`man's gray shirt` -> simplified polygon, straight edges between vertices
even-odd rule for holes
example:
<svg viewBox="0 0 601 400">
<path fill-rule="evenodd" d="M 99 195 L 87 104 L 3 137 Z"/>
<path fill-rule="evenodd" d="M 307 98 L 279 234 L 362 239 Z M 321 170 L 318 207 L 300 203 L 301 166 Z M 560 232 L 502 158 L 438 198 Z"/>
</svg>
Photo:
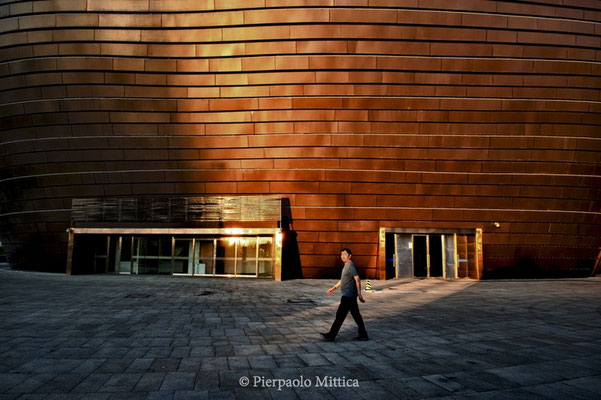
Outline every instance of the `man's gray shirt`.
<svg viewBox="0 0 601 400">
<path fill-rule="evenodd" d="M 341 275 L 341 288 L 342 296 L 353 297 L 357 297 L 358 295 L 357 289 L 354 277 L 358 275 L 358 273 L 353 261 L 348 261 L 344 266 Z"/>
</svg>

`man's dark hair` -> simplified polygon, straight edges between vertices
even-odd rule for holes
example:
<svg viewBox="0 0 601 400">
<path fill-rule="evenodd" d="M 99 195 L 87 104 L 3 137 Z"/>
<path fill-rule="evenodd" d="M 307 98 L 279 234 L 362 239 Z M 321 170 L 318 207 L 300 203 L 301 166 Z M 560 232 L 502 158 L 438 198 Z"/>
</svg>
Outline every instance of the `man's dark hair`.
<svg viewBox="0 0 601 400">
<path fill-rule="evenodd" d="M 340 251 L 341 253 L 345 251 L 350 255 L 352 255 L 352 253 L 350 249 L 348 248 L 344 248 Z"/>
</svg>

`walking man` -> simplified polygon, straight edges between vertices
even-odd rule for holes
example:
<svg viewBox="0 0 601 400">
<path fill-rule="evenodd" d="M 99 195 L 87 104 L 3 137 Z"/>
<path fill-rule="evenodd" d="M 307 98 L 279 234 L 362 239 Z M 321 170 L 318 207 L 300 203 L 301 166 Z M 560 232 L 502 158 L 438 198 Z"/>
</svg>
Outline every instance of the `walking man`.
<svg viewBox="0 0 601 400">
<path fill-rule="evenodd" d="M 357 297 L 363 304 L 365 301 L 361 293 L 361 284 L 359 275 L 353 261 L 351 261 L 352 253 L 350 249 L 346 248 L 341 250 L 341 258 L 344 263 L 341 275 L 341 279 L 332 287 L 327 291 L 328 295 L 333 293 L 337 288 L 341 287 L 342 297 L 337 311 L 335 320 L 331 327 L 329 332 L 320 334 L 328 341 L 334 341 L 335 338 L 349 311 L 354 319 L 358 327 L 358 336 L 352 339 L 364 341 L 369 339 L 364 324 L 357 302 Z"/>
</svg>

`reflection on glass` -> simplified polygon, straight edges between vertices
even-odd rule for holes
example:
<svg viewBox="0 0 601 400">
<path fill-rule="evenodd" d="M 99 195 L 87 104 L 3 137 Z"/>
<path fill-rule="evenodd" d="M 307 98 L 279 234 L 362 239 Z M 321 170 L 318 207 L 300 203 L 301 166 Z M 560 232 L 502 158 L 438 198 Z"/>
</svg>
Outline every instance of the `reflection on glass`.
<svg viewBox="0 0 601 400">
<path fill-rule="evenodd" d="M 172 245 L 172 240 L 171 236 L 161 236 L 159 239 L 159 254 L 155 255 L 153 254 L 152 256 L 158 256 L 158 269 L 159 274 L 164 274 L 166 275 L 171 274 L 171 269 L 172 265 L 171 261 Z"/>
<path fill-rule="evenodd" d="M 114 236 L 120 240 L 120 245 L 115 244 L 115 249 L 109 251 L 110 261 L 115 263 L 115 270 L 122 273 L 153 274 L 220 275 L 233 275 L 269 277 L 273 274 L 274 241 L 273 237 L 260 237 L 256 236 L 222 237 L 217 239 L 201 238 L 195 239 L 183 237 L 175 239 L 171 236 L 161 235 L 152 235 L 148 236 Z M 107 252 L 106 235 L 103 242 L 90 240 L 94 250 L 92 254 L 96 262 L 106 268 Z"/>
<path fill-rule="evenodd" d="M 213 240 L 195 240 L 194 274 L 196 275 L 213 274 Z"/>
<path fill-rule="evenodd" d="M 250 275 L 255 276 L 256 274 L 256 269 L 257 265 L 256 262 L 256 258 L 244 260 L 238 259 L 237 262 L 237 273 L 240 275 Z"/>
<path fill-rule="evenodd" d="M 245 237 L 243 238 L 238 238 L 237 243 L 237 273 L 244 275 L 256 275 L 256 257 L 257 241 L 256 237 Z"/>
<path fill-rule="evenodd" d="M 159 259 L 159 274 L 162 274 L 167 275 L 171 274 L 171 267 L 172 265 L 170 260 Z"/>
<path fill-rule="evenodd" d="M 158 274 L 159 272 L 159 262 L 158 258 L 141 258 L 140 261 L 139 267 L 138 274 Z"/>
<path fill-rule="evenodd" d="M 191 249 L 192 241 L 188 239 L 184 239 L 180 240 L 175 240 L 174 253 L 174 274 L 192 274 L 192 264 Z"/>
<path fill-rule="evenodd" d="M 145 257 L 147 244 L 146 242 L 146 238 L 134 237 L 133 240 L 133 252 L 132 256 L 133 266 L 133 270 L 132 272 L 137 274 L 143 267 L 141 264 L 141 260 Z"/>
<path fill-rule="evenodd" d="M 171 274 L 171 236 L 150 236 L 146 237 L 134 237 L 134 250 L 133 257 L 134 273 L 143 274 Z"/>
<path fill-rule="evenodd" d="M 120 254 L 117 254 L 118 260 L 117 264 L 119 269 L 119 273 L 131 273 L 132 261 L 132 236 L 123 236 L 119 239 L 121 240 L 120 250 Z"/>
<path fill-rule="evenodd" d="M 174 259 L 173 264 L 174 262 L 174 274 L 190 274 L 189 269 L 188 263 L 188 259 L 184 260 L 180 259 Z"/>
<path fill-rule="evenodd" d="M 259 244 L 258 257 L 258 276 L 263 277 L 268 277 L 272 276 L 272 272 L 273 242 L 273 237 L 258 237 Z"/>
<path fill-rule="evenodd" d="M 231 238 L 217 240 L 215 267 L 216 274 L 235 274 L 235 251 L 236 241 Z"/>
<path fill-rule="evenodd" d="M 236 242 L 235 238 L 228 238 L 226 239 L 217 239 L 217 247 L 216 252 L 217 250 L 216 258 L 235 258 L 235 246 Z"/>
<path fill-rule="evenodd" d="M 134 237 L 134 252 L 133 256 L 135 272 L 139 274 L 158 274 L 158 258 L 151 258 L 147 256 L 154 254 L 158 255 L 159 243 L 159 239 L 155 237 Z"/>
<path fill-rule="evenodd" d="M 272 275 L 272 261 L 270 260 L 258 260 L 258 276 L 263 277 L 268 277 Z"/>
<path fill-rule="evenodd" d="M 230 275 L 236 274 L 235 273 L 235 260 L 233 259 L 225 259 L 222 264 L 223 268 L 223 274 Z"/>
<path fill-rule="evenodd" d="M 237 254 L 237 258 L 246 259 L 252 258 L 256 258 L 256 248 L 257 242 L 255 236 L 250 238 L 238 238 L 237 242 L 238 244 Z"/>
<path fill-rule="evenodd" d="M 271 237 L 260 237 L 258 238 L 259 244 L 259 252 L 258 257 L 261 258 L 272 258 L 273 246 L 273 241 Z"/>
</svg>

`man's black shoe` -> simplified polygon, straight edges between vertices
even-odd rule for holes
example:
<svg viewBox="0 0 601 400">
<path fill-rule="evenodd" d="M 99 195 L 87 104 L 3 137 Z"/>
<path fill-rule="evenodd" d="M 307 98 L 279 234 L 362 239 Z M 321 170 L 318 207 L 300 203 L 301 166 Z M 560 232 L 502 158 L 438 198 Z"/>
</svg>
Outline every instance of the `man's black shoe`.
<svg viewBox="0 0 601 400">
<path fill-rule="evenodd" d="M 366 341 L 368 340 L 368 336 L 358 336 L 353 338 L 354 341 Z"/>
<path fill-rule="evenodd" d="M 327 341 L 333 342 L 334 340 L 335 339 L 328 334 L 330 333 L 320 333 L 321 336 Z"/>
</svg>

